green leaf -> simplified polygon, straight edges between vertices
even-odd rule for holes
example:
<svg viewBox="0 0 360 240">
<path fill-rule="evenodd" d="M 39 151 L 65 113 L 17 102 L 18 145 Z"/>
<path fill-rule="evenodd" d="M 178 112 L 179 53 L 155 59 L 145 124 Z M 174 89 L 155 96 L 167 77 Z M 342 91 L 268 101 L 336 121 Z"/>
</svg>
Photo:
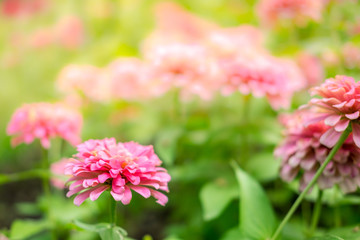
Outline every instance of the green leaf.
<svg viewBox="0 0 360 240">
<path fill-rule="evenodd" d="M 235 229 L 232 229 L 226 232 L 222 238 L 220 239 L 223 240 L 252 240 L 252 239 L 245 236 L 242 231 L 238 228 L 233 228 Z"/>
<path fill-rule="evenodd" d="M 244 234 L 247 237 L 253 238 L 258 240 L 270 238 L 276 226 L 276 222 L 275 215 L 269 200 L 263 189 L 260 184 L 245 172 L 234 162 L 231 163 L 235 172 L 239 184 L 240 192 L 240 229 Z"/>
<path fill-rule="evenodd" d="M 270 153 L 264 153 L 256 154 L 250 158 L 245 167 L 246 171 L 249 173 L 258 180 L 264 182 L 273 180 L 277 178 L 279 170 L 280 165 L 280 161 L 275 159 L 272 152 Z"/>
<path fill-rule="evenodd" d="M 351 240 L 349 239 L 345 238 L 347 239 L 338 236 L 332 235 L 324 235 L 326 236 L 316 237 L 311 238 L 308 240 Z M 355 238 L 357 239 L 353 239 L 353 240 L 357 240 L 360 238 Z"/>
<path fill-rule="evenodd" d="M 117 226 L 114 226 L 109 223 L 88 224 L 75 220 L 74 223 L 77 226 L 82 229 L 93 232 L 97 232 L 100 236 L 102 240 L 125 240 L 127 233 L 125 230 Z"/>
<path fill-rule="evenodd" d="M 165 163 L 169 165 L 173 164 L 173 163 L 175 159 L 176 147 L 177 141 L 180 136 L 182 132 L 182 129 L 178 128 L 173 128 L 175 129 L 170 129 L 159 133 L 155 142 L 155 147 L 156 151 L 159 156 L 164 162 Z"/>
<path fill-rule="evenodd" d="M 223 178 L 220 178 L 215 181 L 208 183 L 201 188 L 200 195 L 200 200 L 202 205 L 203 211 L 203 216 L 205 220 L 211 220 L 219 216 L 230 202 L 234 199 L 238 197 L 238 189 L 236 185 L 232 184 L 227 180 Z"/>
<path fill-rule="evenodd" d="M 78 227 L 85 230 L 93 232 L 97 232 L 101 231 L 105 229 L 110 229 L 112 228 L 111 224 L 107 223 L 90 224 L 84 223 L 80 221 L 76 220 L 74 220 L 74 224 Z"/>
<path fill-rule="evenodd" d="M 48 222 L 42 220 L 36 221 L 38 220 L 15 220 L 11 227 L 10 234 L 10 239 L 26 239 L 38 233 L 47 229 L 50 227 Z"/>
</svg>

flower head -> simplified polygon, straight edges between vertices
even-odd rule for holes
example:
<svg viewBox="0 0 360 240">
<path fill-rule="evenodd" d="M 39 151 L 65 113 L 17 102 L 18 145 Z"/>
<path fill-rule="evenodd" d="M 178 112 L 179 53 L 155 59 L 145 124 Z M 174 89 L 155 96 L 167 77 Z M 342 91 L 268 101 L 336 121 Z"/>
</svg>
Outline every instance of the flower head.
<svg viewBox="0 0 360 240">
<path fill-rule="evenodd" d="M 225 95 L 229 95 L 235 91 L 239 91 L 243 94 L 252 94 L 256 97 L 266 97 L 269 101 L 270 105 L 275 109 L 284 108 L 288 108 L 290 104 L 291 98 L 294 92 L 299 90 L 304 87 L 305 81 L 304 77 L 295 63 L 289 60 L 276 58 L 264 53 L 254 52 L 245 53 L 245 52 L 235 58 L 226 59 L 220 62 L 224 71 L 225 79 L 222 89 L 222 93 Z"/>
<path fill-rule="evenodd" d="M 124 204 L 129 204 L 132 197 L 131 189 L 146 198 L 152 196 L 157 199 L 157 202 L 162 205 L 166 204 L 168 200 L 166 196 L 157 190 L 168 191 L 168 183 L 171 178 L 164 168 L 159 167 L 162 163 L 154 152 L 152 146 L 143 146 L 135 142 L 117 143 L 114 138 L 99 140 L 89 140 L 77 146 L 78 153 L 75 156 L 66 166 L 65 173 L 72 176 L 68 181 L 73 181 L 69 188 L 68 197 L 78 193 L 74 200 L 75 205 L 79 205 L 89 198 L 93 201 L 97 199 L 105 190 L 109 189 L 111 194 L 116 201 L 120 201 Z"/>
<path fill-rule="evenodd" d="M 311 90 L 311 94 L 320 96 L 322 98 L 313 98 L 307 105 L 316 114 L 308 120 L 308 123 L 313 123 L 319 121 L 324 120 L 325 124 L 331 127 L 324 133 L 320 139 L 321 143 L 329 147 L 333 147 L 339 139 L 341 134 L 348 126 L 351 123 L 354 142 L 360 148 L 360 127 L 359 123 L 360 109 L 360 84 L 355 82 L 352 77 L 342 76 L 339 75 L 334 78 L 327 79 L 322 85 Z"/>
<path fill-rule="evenodd" d="M 292 181 L 296 176 L 300 176 L 300 189 L 302 190 L 306 187 L 328 155 L 331 149 L 321 143 L 320 138 L 330 128 L 322 121 L 307 125 L 305 124 L 307 120 L 313 114 L 310 112 L 301 111 L 291 115 L 282 117 L 282 121 L 286 128 L 284 142 L 276 148 L 275 155 L 282 160 L 280 177 L 287 182 Z M 322 189 L 330 188 L 337 183 L 344 193 L 354 192 L 360 184 L 360 149 L 354 143 L 350 136 L 341 147 L 332 160 L 327 166 L 317 181 L 319 188 Z"/>
<path fill-rule="evenodd" d="M 155 47 L 146 52 L 152 71 L 152 78 L 160 83 L 158 84 L 159 88 L 157 92 L 162 93 L 172 88 L 172 87 L 179 88 L 181 96 L 186 99 L 192 94 L 196 95 L 205 100 L 209 100 L 217 89 L 222 77 L 217 63 L 205 47 L 197 44 L 187 44 L 180 43 L 176 44 L 168 44 Z"/>
<path fill-rule="evenodd" d="M 14 135 L 12 142 L 13 145 L 17 145 L 23 142 L 29 144 L 36 138 L 40 139 L 41 143 L 44 148 L 50 148 L 50 139 L 56 137 L 62 138 L 70 143 L 70 144 L 75 145 L 81 141 L 80 136 L 82 125 L 82 117 L 80 113 L 60 103 L 50 104 L 52 103 L 34 103 L 30 104 L 25 104 L 14 113 L 7 128 L 7 135 Z"/>
<path fill-rule="evenodd" d="M 315 0 L 261 0 L 258 5 L 258 14 L 262 22 L 267 25 L 274 25 L 281 20 L 293 20 L 296 24 L 303 25 L 310 19 L 317 21 L 321 20 L 322 11 L 325 5 L 323 1 L 319 0 L 313 1 Z"/>
</svg>

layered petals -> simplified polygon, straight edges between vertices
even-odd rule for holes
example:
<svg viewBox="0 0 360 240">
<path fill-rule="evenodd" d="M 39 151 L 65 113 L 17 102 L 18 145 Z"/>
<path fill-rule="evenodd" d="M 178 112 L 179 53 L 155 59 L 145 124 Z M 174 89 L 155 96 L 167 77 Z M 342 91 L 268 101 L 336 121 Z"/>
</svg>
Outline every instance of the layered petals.
<svg viewBox="0 0 360 240">
<path fill-rule="evenodd" d="M 79 205 L 88 198 L 93 201 L 97 199 L 104 191 L 109 190 L 112 196 L 116 201 L 121 201 L 124 205 L 129 204 L 132 198 L 132 190 L 146 198 L 153 196 L 158 200 L 158 203 L 164 205 L 167 201 L 165 201 L 166 196 L 156 190 L 168 191 L 168 183 L 171 178 L 164 168 L 159 167 L 162 163 L 153 150 L 153 146 L 143 146 L 135 142 L 117 143 L 114 138 L 99 140 L 89 140 L 77 146 L 78 153 L 75 155 L 75 159 L 70 160 L 66 166 L 65 173 L 72 175 L 69 182 L 73 182 L 70 186 L 67 195 L 69 197 L 75 194 L 79 194 L 74 199 L 74 204 Z"/>
</svg>

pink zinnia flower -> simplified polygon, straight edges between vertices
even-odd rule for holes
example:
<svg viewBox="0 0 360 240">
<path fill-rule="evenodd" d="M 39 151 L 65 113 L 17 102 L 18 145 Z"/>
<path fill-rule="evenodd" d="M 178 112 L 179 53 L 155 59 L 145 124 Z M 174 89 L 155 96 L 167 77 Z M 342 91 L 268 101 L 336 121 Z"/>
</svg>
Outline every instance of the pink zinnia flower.
<svg viewBox="0 0 360 240">
<path fill-rule="evenodd" d="M 17 145 L 23 142 L 27 144 L 31 143 L 36 138 L 40 139 L 41 143 L 44 148 L 50 148 L 50 138 L 59 137 L 64 139 L 74 146 L 81 141 L 80 136 L 82 125 L 82 117 L 80 113 L 60 103 L 50 104 L 52 103 L 33 103 L 31 104 L 25 104 L 14 113 L 7 128 L 7 134 L 14 135 L 12 142 L 13 145 Z"/>
<path fill-rule="evenodd" d="M 80 46 L 84 41 L 85 36 L 84 32 L 84 28 L 82 20 L 79 17 L 75 16 L 68 16 L 61 18 L 54 28 L 54 36 L 60 45 L 66 48 L 70 49 L 74 49 Z"/>
<path fill-rule="evenodd" d="M 104 191 L 109 189 L 111 194 L 116 201 L 120 201 L 124 204 L 129 204 L 132 197 L 131 189 L 146 198 L 152 196 L 157 199 L 157 203 L 164 205 L 167 203 L 168 199 L 165 195 L 157 190 L 168 191 L 168 183 L 171 178 L 164 168 L 159 167 L 162 163 L 154 152 L 152 146 L 143 146 L 135 142 L 117 143 L 114 138 L 99 140 L 89 140 L 77 146 L 78 153 L 75 155 L 75 159 L 71 159 L 66 167 L 65 174 L 72 175 L 69 181 L 75 181 L 69 186 L 70 191 L 67 194 L 68 197 L 78 193 L 74 200 L 75 205 L 80 205 L 88 198 L 93 201 L 97 199 Z"/>
<path fill-rule="evenodd" d="M 360 47 L 357 46 L 351 43 L 348 43 L 344 45 L 342 49 L 342 53 L 344 62 L 347 68 L 359 68 L 360 66 Z"/>
<path fill-rule="evenodd" d="M 256 97 L 266 97 L 269 101 L 270 105 L 275 109 L 284 108 L 288 108 L 290 104 L 292 95 L 304 87 L 305 83 L 304 77 L 295 63 L 290 60 L 277 58 L 263 53 L 254 52 L 244 53 L 236 57 L 222 60 L 220 63 L 223 69 L 225 77 L 225 81 L 221 90 L 223 95 L 228 95 L 236 91 L 239 91 L 243 94 L 251 94 Z"/>
<path fill-rule="evenodd" d="M 324 1 L 320 0 L 261 0 L 258 4 L 257 8 L 258 14 L 262 22 L 266 25 L 274 25 L 281 20 L 293 20 L 296 24 L 303 25 L 310 19 L 317 21 L 321 19 L 323 9 L 325 5 Z"/>
<path fill-rule="evenodd" d="M 110 96 L 110 87 L 109 82 L 103 69 L 90 65 L 80 65 L 72 64 L 65 67 L 60 73 L 57 82 L 57 86 L 60 91 L 67 95 L 72 95 L 80 93 L 90 99 L 97 102 L 101 102 L 109 100 Z"/>
<path fill-rule="evenodd" d="M 282 160 L 280 177 L 284 180 L 289 182 L 298 176 L 300 179 L 300 189 L 304 190 L 328 155 L 332 149 L 322 144 L 320 140 L 322 135 L 331 128 L 322 121 L 312 124 L 306 125 L 307 120 L 314 113 L 301 111 L 289 116 L 283 116 L 281 120 L 286 127 L 285 134 L 285 140 L 275 151 L 275 156 Z M 354 192 L 360 184 L 360 149 L 354 143 L 350 136 L 341 147 L 332 160 L 327 166 L 317 181 L 319 188 L 322 189 L 330 188 L 337 184 L 344 193 Z"/>
<path fill-rule="evenodd" d="M 317 57 L 306 52 L 301 52 L 297 57 L 296 61 L 304 75 L 307 81 L 307 85 L 308 87 L 317 85 L 318 84 L 324 79 L 324 68 L 321 63 L 319 59 Z"/>
<path fill-rule="evenodd" d="M 26 0 L 4 0 L 0 2 L 1 8 L 1 10 L 4 15 L 8 17 L 18 17 L 29 16 L 35 14 L 44 10 L 49 3 L 47 0 L 30 0 L 32 1 Z"/>
<path fill-rule="evenodd" d="M 140 100 L 150 96 L 151 89 L 149 85 L 149 71 L 147 66 L 140 60 L 136 58 L 120 58 L 113 61 L 107 66 L 105 70 L 109 79 L 110 89 L 112 97 L 116 99 L 135 100 Z"/>
<path fill-rule="evenodd" d="M 218 88 L 222 76 L 220 70 L 216 61 L 203 46 L 199 45 L 177 43 L 179 44 L 170 44 L 158 46 L 149 50 L 146 54 L 150 67 L 152 70 L 152 78 L 156 81 L 158 81 L 158 88 L 157 92 L 161 94 L 173 87 L 180 89 L 180 94 L 183 99 L 187 99 L 192 95 L 196 95 L 205 100 L 210 100 L 215 92 Z"/>
<path fill-rule="evenodd" d="M 329 147 L 333 147 L 340 137 L 342 133 L 348 126 L 351 123 L 354 142 L 360 148 L 360 126 L 358 121 L 360 113 L 360 84 L 355 82 L 352 77 L 338 75 L 334 78 L 327 79 L 321 86 L 313 88 L 311 91 L 311 95 L 318 95 L 322 98 L 314 98 L 305 106 L 310 107 L 315 114 L 308 122 L 313 123 L 319 121 L 324 120 L 325 124 L 331 127 L 324 133 L 320 139 L 321 143 Z"/>
</svg>

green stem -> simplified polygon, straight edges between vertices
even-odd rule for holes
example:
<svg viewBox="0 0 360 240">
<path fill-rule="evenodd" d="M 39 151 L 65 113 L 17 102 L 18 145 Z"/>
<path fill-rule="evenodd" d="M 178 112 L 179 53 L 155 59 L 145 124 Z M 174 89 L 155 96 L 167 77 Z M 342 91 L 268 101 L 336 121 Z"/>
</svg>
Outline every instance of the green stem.
<svg viewBox="0 0 360 240">
<path fill-rule="evenodd" d="M 117 211 L 117 207 L 116 207 L 117 205 L 115 200 L 110 194 L 110 202 L 109 206 L 110 204 L 109 212 L 110 210 L 109 214 L 110 222 L 112 226 L 116 226 Z"/>
<path fill-rule="evenodd" d="M 330 152 L 323 164 L 320 167 L 316 173 L 313 178 L 303 191 L 296 200 L 276 230 L 271 239 L 272 240 L 276 240 L 283 228 L 289 220 L 296 210 L 306 195 L 316 182 L 328 164 L 332 159 L 342 145 L 345 141 L 351 132 L 351 128 L 350 126 L 341 134 L 340 138 L 336 144 Z"/>
<path fill-rule="evenodd" d="M 49 171 L 49 160 L 48 162 L 49 155 L 49 151 L 45 149 L 43 149 L 42 156 L 42 169 L 45 171 Z M 50 186 L 49 179 L 47 178 L 42 178 L 42 184 L 44 193 L 48 201 L 50 198 Z"/>
<path fill-rule="evenodd" d="M 318 224 L 319 219 L 321 211 L 322 205 L 322 201 L 323 191 L 321 190 L 319 190 L 317 198 L 314 209 L 312 219 L 311 225 L 309 233 L 310 236 L 312 236 Z"/>
</svg>

